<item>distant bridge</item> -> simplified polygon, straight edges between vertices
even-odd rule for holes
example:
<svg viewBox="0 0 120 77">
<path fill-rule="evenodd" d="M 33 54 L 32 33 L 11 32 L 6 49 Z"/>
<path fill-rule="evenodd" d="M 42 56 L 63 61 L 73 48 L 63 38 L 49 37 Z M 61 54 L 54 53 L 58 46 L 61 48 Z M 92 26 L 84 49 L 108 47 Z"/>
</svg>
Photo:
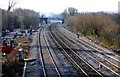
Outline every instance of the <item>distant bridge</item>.
<svg viewBox="0 0 120 77">
<path fill-rule="evenodd" d="M 61 20 L 63 25 L 64 21 L 64 18 L 54 18 L 46 17 L 44 18 L 39 18 L 40 23 L 41 23 L 45 22 L 47 25 L 48 21 L 53 20 Z"/>
</svg>

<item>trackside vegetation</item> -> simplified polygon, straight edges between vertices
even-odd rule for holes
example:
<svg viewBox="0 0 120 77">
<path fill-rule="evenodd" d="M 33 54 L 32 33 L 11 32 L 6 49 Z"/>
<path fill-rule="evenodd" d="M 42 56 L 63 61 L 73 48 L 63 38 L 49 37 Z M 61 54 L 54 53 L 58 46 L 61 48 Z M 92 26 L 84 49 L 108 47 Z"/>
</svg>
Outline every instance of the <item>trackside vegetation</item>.
<svg viewBox="0 0 120 77">
<path fill-rule="evenodd" d="M 99 12 L 95 13 L 77 13 L 77 14 L 73 16 L 69 16 L 67 19 L 67 21 L 68 29 L 72 31 L 73 32 L 78 33 L 79 31 L 79 34 L 83 35 L 90 39 L 95 41 L 100 44 L 106 47 L 113 49 L 115 51 L 120 52 L 120 22 L 119 17 L 120 15 L 116 13 L 110 13 Z"/>
</svg>

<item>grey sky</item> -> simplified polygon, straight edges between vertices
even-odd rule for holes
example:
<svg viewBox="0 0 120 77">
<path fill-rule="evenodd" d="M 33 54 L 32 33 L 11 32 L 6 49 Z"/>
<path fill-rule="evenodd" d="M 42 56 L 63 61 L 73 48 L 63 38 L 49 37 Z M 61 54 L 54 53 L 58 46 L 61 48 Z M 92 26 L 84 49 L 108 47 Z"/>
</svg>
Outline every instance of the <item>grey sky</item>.
<svg viewBox="0 0 120 77">
<path fill-rule="evenodd" d="M 19 2 L 15 7 L 16 8 L 20 7 L 23 8 L 32 9 L 38 12 L 47 13 L 53 12 L 54 13 L 58 13 L 63 12 L 64 9 L 69 7 L 73 7 L 77 9 L 78 9 L 79 12 L 94 12 L 101 11 L 114 12 L 118 11 L 118 4 L 119 0 L 15 0 Z M 0 8 L 7 9 L 8 1 L 10 0 L 0 0 Z"/>
</svg>

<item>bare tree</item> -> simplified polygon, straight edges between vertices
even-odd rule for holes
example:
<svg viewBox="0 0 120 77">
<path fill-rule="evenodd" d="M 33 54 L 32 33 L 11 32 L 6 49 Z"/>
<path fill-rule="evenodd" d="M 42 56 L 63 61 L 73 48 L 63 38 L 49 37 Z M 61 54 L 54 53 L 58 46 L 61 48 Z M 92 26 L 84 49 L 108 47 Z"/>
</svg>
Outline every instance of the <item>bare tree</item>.
<svg viewBox="0 0 120 77">
<path fill-rule="evenodd" d="M 78 10 L 72 7 L 69 7 L 68 9 L 68 13 L 71 17 L 72 16 L 76 14 Z"/>
<path fill-rule="evenodd" d="M 62 17 L 67 18 L 70 16 L 73 16 L 77 14 L 78 10 L 77 9 L 73 7 L 69 7 L 69 8 L 64 10 L 61 14 Z"/>
<path fill-rule="evenodd" d="M 12 14 L 14 13 L 10 12 L 13 7 L 17 4 L 17 1 L 13 0 L 9 0 L 8 4 L 7 15 L 7 20 L 6 21 L 7 25 L 7 29 L 9 29 L 12 25 L 13 27 L 14 16 Z"/>
<path fill-rule="evenodd" d="M 8 4 L 8 8 L 7 11 L 10 12 L 11 8 L 12 8 L 18 3 L 14 0 L 9 0 Z"/>
<path fill-rule="evenodd" d="M 62 17 L 67 18 L 68 15 L 67 10 L 66 8 L 64 11 L 64 12 L 61 13 L 61 15 Z"/>
</svg>

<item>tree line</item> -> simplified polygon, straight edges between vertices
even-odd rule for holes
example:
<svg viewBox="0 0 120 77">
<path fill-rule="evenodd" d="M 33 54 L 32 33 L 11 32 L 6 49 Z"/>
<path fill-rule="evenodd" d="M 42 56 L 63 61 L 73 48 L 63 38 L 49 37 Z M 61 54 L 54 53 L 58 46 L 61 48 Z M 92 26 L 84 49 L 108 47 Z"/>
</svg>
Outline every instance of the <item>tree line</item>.
<svg viewBox="0 0 120 77">
<path fill-rule="evenodd" d="M 69 30 L 73 32 L 78 33 L 81 35 L 83 35 L 91 39 L 92 39 L 97 42 L 107 47 L 111 48 L 116 51 L 120 51 L 120 39 L 119 41 L 120 37 L 120 14 L 116 13 L 112 13 L 98 12 L 91 12 L 81 13 L 77 12 L 77 13 L 73 10 L 69 11 L 69 7 L 68 10 L 64 10 L 64 12 L 62 14 L 63 17 L 66 18 L 67 22 L 67 26 Z M 70 12 L 75 12 L 73 13 L 72 14 L 72 15 L 69 14 Z"/>
<path fill-rule="evenodd" d="M 36 12 L 32 10 L 28 9 L 24 9 L 18 8 L 14 10 L 11 12 L 9 7 L 8 10 L 1 9 L 0 10 L 2 10 L 2 30 L 13 30 L 18 28 L 27 29 L 31 27 L 38 27 L 39 23 L 39 13 Z"/>
</svg>

